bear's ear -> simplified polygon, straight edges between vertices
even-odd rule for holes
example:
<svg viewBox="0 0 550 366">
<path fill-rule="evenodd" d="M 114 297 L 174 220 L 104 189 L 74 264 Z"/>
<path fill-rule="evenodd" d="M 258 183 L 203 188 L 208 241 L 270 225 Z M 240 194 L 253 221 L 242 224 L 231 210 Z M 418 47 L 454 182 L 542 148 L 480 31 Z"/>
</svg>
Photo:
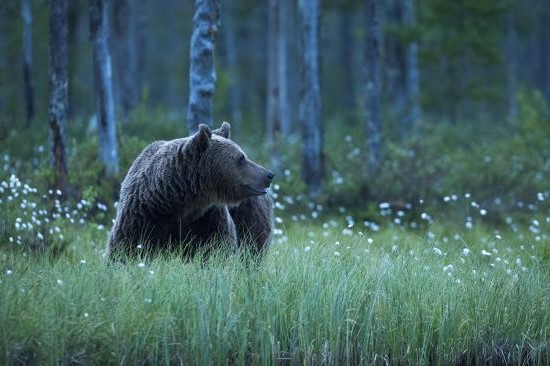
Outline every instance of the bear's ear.
<svg viewBox="0 0 550 366">
<path fill-rule="evenodd" d="M 200 124 L 199 129 L 191 138 L 187 147 L 188 152 L 196 154 L 200 154 L 206 150 L 209 146 L 212 133 L 209 127 L 204 124 Z"/>
<path fill-rule="evenodd" d="M 229 123 L 224 121 L 221 126 L 221 127 L 213 131 L 214 134 L 221 136 L 227 139 L 230 139 L 230 130 L 231 128 Z"/>
</svg>

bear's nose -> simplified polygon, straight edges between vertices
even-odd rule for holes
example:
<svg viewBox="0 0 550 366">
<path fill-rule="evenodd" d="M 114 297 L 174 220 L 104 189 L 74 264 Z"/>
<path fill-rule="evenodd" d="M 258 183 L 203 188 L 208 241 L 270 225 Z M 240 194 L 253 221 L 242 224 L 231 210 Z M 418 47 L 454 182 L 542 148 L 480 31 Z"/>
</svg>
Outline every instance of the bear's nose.
<svg viewBox="0 0 550 366">
<path fill-rule="evenodd" d="M 271 180 L 269 181 L 273 180 L 274 176 L 275 178 L 275 173 L 274 173 L 270 171 L 269 171 L 266 176 L 268 180 Z"/>
</svg>

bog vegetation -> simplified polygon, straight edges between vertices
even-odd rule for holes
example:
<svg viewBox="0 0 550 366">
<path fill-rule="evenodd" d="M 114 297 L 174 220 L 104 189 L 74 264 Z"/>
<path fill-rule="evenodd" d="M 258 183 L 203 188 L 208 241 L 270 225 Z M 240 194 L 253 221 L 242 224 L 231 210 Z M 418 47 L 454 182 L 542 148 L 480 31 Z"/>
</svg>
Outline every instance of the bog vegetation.
<svg viewBox="0 0 550 366">
<path fill-rule="evenodd" d="M 123 264 L 105 261 L 106 239 L 115 215 L 120 181 L 139 152 L 152 141 L 186 136 L 185 101 L 193 3 L 167 0 L 135 8 L 135 1 L 113 1 L 113 64 L 119 173 L 108 174 L 99 157 L 98 121 L 93 112 L 92 61 L 87 28 L 88 7 L 81 0 L 68 1 L 68 83 L 58 82 L 69 96 L 66 131 L 67 189 L 56 188 L 58 173 L 52 168 L 48 135 L 48 9 L 45 2 L 21 1 L 0 3 L 0 283 L 0 364 L 488 364 L 549 365 L 550 359 L 550 139 L 548 10 L 543 1 L 505 2 L 490 0 L 471 2 L 432 0 L 420 1 L 414 15 L 414 1 L 361 1 L 329 2 L 299 1 L 302 13 L 285 2 L 230 1 L 220 12 L 213 117 L 232 122 L 234 138 L 254 160 L 278 171 L 270 193 L 275 201 L 276 230 L 272 245 L 261 259 L 243 251 L 220 250 L 212 255 L 185 259 L 175 253 L 155 258 L 143 256 Z M 300 82 L 303 45 L 298 43 L 305 6 L 321 13 L 325 31 L 318 46 L 323 64 L 311 85 L 322 85 L 312 124 L 325 140 L 318 158 L 317 194 L 313 198 L 304 179 Z M 379 70 L 377 101 L 379 124 L 370 123 L 364 76 L 364 47 L 381 36 L 377 64 L 369 64 L 369 70 Z M 378 167 L 369 167 L 373 154 L 371 130 L 378 136 Z M 378 14 L 379 28 L 363 19 L 366 3 L 371 18 Z M 286 84 L 286 99 L 272 94 Z M 266 47 L 265 23 L 270 39 Z"/>
<path fill-rule="evenodd" d="M 272 247 L 260 261 L 244 253 L 218 252 L 213 257 L 184 260 L 176 256 L 140 258 L 123 265 L 105 263 L 106 238 L 115 210 L 116 183 L 101 179 L 101 167 L 94 168 L 95 140 L 72 140 L 70 166 L 77 199 L 61 202 L 61 192 L 48 188 L 47 156 L 38 143 L 24 160 L 5 152 L 0 182 L 1 236 L 0 321 L 8 331 L 1 333 L 2 363 L 14 364 L 225 363 L 382 363 L 502 364 L 507 363 L 547 364 L 549 360 L 550 300 L 550 226 L 548 176 L 548 137 L 540 126 L 549 120 L 544 103 L 524 104 L 513 135 L 496 134 L 477 142 L 474 132 L 450 126 L 424 131 L 422 145 L 411 139 L 410 146 L 391 149 L 392 157 L 377 177 L 360 176 L 364 152 L 354 130 L 334 132 L 334 147 L 326 156 L 330 167 L 327 194 L 314 203 L 308 200 L 299 176 L 299 141 L 288 141 L 288 168 L 281 173 L 271 192 L 276 202 L 276 236 Z M 122 136 L 123 171 L 152 134 L 169 136 L 179 133 L 179 126 L 166 122 L 155 125 L 155 132 L 147 130 L 150 117 L 140 110 L 126 126 L 133 136 Z M 249 154 L 268 160 L 264 153 L 248 143 Z M 13 131 L 14 147 L 19 134 Z M 468 152 L 462 148 L 468 139 Z"/>
</svg>

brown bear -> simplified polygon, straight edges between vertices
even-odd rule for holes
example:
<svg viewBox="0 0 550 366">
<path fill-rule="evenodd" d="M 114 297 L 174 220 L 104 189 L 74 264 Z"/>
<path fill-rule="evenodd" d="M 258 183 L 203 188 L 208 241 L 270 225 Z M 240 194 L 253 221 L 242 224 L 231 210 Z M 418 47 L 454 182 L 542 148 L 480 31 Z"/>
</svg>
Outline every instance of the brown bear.
<svg viewBox="0 0 550 366">
<path fill-rule="evenodd" d="M 273 230 L 273 201 L 266 191 L 274 177 L 272 172 L 251 161 L 239 146 L 230 139 L 230 125 L 224 121 L 219 129 L 212 131 L 205 125 L 200 125 L 198 132 L 191 136 L 169 141 L 156 141 L 145 148 L 133 163 L 121 185 L 120 197 L 115 222 L 109 238 L 108 253 L 111 257 L 116 254 L 133 255 L 178 248 L 186 255 L 191 255 L 198 249 L 204 249 L 206 245 L 225 244 L 234 247 L 247 245 L 255 252 L 261 252 L 270 240 Z"/>
</svg>

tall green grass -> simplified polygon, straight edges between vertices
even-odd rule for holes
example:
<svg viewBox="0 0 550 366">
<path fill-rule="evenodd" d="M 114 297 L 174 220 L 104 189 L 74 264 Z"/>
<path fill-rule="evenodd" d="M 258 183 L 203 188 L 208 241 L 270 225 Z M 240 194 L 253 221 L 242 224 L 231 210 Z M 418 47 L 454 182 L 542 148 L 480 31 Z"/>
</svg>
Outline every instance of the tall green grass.
<svg viewBox="0 0 550 366">
<path fill-rule="evenodd" d="M 198 258 L 188 261 L 170 257 L 131 261 L 125 264 L 107 263 L 101 256 L 101 246 L 83 231 L 79 247 L 60 257 L 5 251 L 0 254 L 0 324 L 1 364 L 316 364 L 548 364 L 550 360 L 550 279 L 548 263 L 539 259 L 539 252 L 548 242 L 522 248 L 505 237 L 492 243 L 488 234 L 480 233 L 471 241 L 463 238 L 445 242 L 436 236 L 420 237 L 400 230 L 386 229 L 374 236 L 325 234 L 314 226 L 288 229 L 288 243 L 274 245 L 261 261 L 240 253 L 217 253 L 208 259 Z"/>
</svg>

